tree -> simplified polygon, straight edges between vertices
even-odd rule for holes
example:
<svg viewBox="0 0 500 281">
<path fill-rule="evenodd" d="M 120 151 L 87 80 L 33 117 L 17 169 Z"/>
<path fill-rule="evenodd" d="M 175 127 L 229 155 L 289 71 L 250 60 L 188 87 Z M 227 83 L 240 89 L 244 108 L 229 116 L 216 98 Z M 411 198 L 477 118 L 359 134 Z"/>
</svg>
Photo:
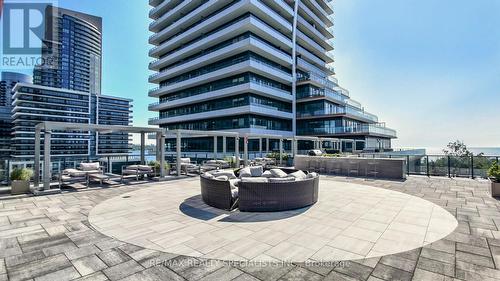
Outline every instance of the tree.
<svg viewBox="0 0 500 281">
<path fill-rule="evenodd" d="M 448 156 L 465 157 L 472 156 L 472 154 L 468 149 L 466 145 L 461 141 L 459 140 L 455 140 L 457 141 L 451 142 L 447 145 L 447 148 L 443 150 L 444 154 Z"/>
</svg>

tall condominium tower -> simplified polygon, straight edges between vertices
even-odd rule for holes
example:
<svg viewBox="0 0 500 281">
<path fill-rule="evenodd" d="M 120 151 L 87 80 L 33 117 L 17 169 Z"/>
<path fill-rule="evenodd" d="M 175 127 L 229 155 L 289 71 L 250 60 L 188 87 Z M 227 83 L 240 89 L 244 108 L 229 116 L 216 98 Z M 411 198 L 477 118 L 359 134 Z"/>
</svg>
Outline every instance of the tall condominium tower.
<svg viewBox="0 0 500 281">
<path fill-rule="evenodd" d="M 78 12 L 51 6 L 48 6 L 45 15 L 45 37 L 43 41 L 42 54 L 42 58 L 48 63 L 44 66 L 36 68 L 34 72 L 34 83 L 45 86 L 72 90 L 97 94 L 101 94 L 101 68 L 102 46 L 102 18 Z"/>
<path fill-rule="evenodd" d="M 360 104 L 349 97 L 348 91 L 340 87 L 334 77 L 332 49 L 333 8 L 331 0 L 196 0 L 190 1 L 168 0 L 150 0 L 150 18 L 153 20 L 148 29 L 154 33 L 148 41 L 154 46 L 148 54 L 154 59 L 148 68 L 155 72 L 148 81 L 160 86 L 149 91 L 149 96 L 159 98 L 158 102 L 150 105 L 149 110 L 159 112 L 159 116 L 150 120 L 150 124 L 172 129 L 222 130 L 290 136 L 296 135 L 337 137 L 342 139 L 344 151 L 376 150 L 391 148 L 391 138 L 396 138 L 396 133 L 378 121 L 377 116 L 366 112 Z M 187 147 L 194 150 L 202 148 L 206 142 L 193 140 Z"/>
<path fill-rule="evenodd" d="M 14 88 L 12 116 L 13 121 L 12 157 L 19 160 L 32 159 L 34 155 L 34 128 L 39 122 L 47 121 L 86 124 L 96 124 L 128 126 L 131 122 L 132 105 L 130 99 L 100 95 L 70 90 L 23 83 L 18 83 Z M 97 135 L 93 132 L 73 130 L 52 132 L 52 153 L 55 158 L 63 157 L 67 160 L 81 159 L 85 159 L 108 155 L 127 155 L 130 149 L 128 134 L 109 133 Z"/>
<path fill-rule="evenodd" d="M 24 74 L 11 72 L 1 72 L 0 89 L 0 159 L 11 157 L 10 156 L 11 151 L 12 123 L 11 113 L 12 109 L 12 90 L 17 82 L 26 83 L 32 83 L 32 77 Z"/>
</svg>

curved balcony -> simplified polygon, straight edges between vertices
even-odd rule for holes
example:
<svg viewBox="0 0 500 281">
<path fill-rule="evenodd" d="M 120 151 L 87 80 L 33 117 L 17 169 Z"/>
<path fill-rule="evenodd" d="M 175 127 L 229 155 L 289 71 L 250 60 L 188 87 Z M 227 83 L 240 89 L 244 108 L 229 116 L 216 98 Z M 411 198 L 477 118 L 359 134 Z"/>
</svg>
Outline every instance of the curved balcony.
<svg viewBox="0 0 500 281">
<path fill-rule="evenodd" d="M 153 70 L 157 70 L 164 66 L 171 64 L 197 53 L 201 50 L 209 48 L 219 43 L 237 36 L 241 34 L 241 30 L 247 30 L 261 37 L 276 46 L 278 46 L 283 49 L 291 49 L 291 40 L 275 30 L 264 22 L 253 16 L 248 16 L 233 22 L 226 26 L 222 26 L 201 38 L 179 49 L 176 49 L 168 53 L 165 56 L 150 63 L 149 69 Z M 281 52 L 289 56 L 289 55 L 282 51 Z"/>
<path fill-rule="evenodd" d="M 309 72 L 304 75 L 300 76 L 297 77 L 297 82 L 309 82 L 316 85 L 316 86 L 323 87 L 327 87 L 331 89 L 339 89 L 338 82 L 339 81 L 335 78 L 331 77 L 326 78 L 325 76 L 322 76 L 314 72 Z"/>
<path fill-rule="evenodd" d="M 268 63 L 252 58 L 248 58 L 241 62 L 235 63 L 220 64 L 218 69 L 214 69 L 214 71 L 197 76 L 191 77 L 185 80 L 173 82 L 158 89 L 149 92 L 149 96 L 156 97 L 165 94 L 169 92 L 176 91 L 214 81 L 230 76 L 240 74 L 246 72 L 252 72 L 267 77 L 284 84 L 291 84 L 292 80 L 291 74 L 273 66 Z"/>
<path fill-rule="evenodd" d="M 293 119 L 293 114 L 288 112 L 280 111 L 275 109 L 260 105 L 256 104 L 251 104 L 253 105 L 248 105 L 224 109 L 192 114 L 183 115 L 174 117 L 167 117 L 163 118 L 159 117 L 150 118 L 148 123 L 151 125 L 156 125 L 176 123 L 190 121 L 209 119 L 228 116 L 233 116 L 245 114 L 254 114 L 258 115 L 284 119 Z"/>
<path fill-rule="evenodd" d="M 196 93 L 190 96 L 175 98 L 166 98 L 162 101 L 153 103 L 148 106 L 150 111 L 158 111 L 166 109 L 209 100 L 237 95 L 244 93 L 251 93 L 267 97 L 272 97 L 273 99 L 290 102 L 293 100 L 290 92 L 271 86 L 261 81 L 252 80 L 247 83 L 219 89 L 212 91 Z"/>
<path fill-rule="evenodd" d="M 266 42 L 254 36 L 251 36 L 242 40 L 226 46 L 221 47 L 206 53 L 198 57 L 191 58 L 190 60 L 184 61 L 178 65 L 174 65 L 160 72 L 151 75 L 149 78 L 149 83 L 158 83 L 161 81 L 204 66 L 215 63 L 220 60 L 227 58 L 246 51 L 252 51 L 261 55 L 262 55 L 268 59 L 280 64 L 288 66 L 291 66 L 292 62 L 291 56 L 284 52 L 270 45 Z"/>
<path fill-rule="evenodd" d="M 211 34 L 214 32 L 213 27 L 219 26 L 223 26 L 233 19 L 244 14 L 250 10 L 253 13 L 267 21 L 271 22 L 276 28 L 291 32 L 292 29 L 291 24 L 259 0 L 240 0 L 211 16 L 204 19 L 192 26 L 186 31 L 170 37 L 167 41 L 162 43 L 158 46 L 150 50 L 150 56 L 159 56 L 187 43 L 191 44 L 208 36 L 198 37 L 203 33 Z M 215 29 L 217 32 L 220 27 Z"/>
<path fill-rule="evenodd" d="M 392 138 L 397 138 L 397 134 L 395 130 L 381 126 L 377 124 L 368 124 L 364 125 L 345 127 L 331 127 L 327 126 L 319 127 L 311 127 L 303 128 L 299 129 L 298 133 L 302 135 L 310 135 L 323 136 L 327 135 L 332 136 L 340 135 L 344 136 L 355 135 L 371 135 Z"/>
</svg>

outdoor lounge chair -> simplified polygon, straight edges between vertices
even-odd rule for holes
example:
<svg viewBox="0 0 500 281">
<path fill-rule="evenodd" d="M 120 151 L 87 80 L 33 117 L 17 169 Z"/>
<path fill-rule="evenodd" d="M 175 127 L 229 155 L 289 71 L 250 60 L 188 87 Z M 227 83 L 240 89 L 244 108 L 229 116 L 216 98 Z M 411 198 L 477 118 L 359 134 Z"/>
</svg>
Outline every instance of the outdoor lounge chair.
<svg viewBox="0 0 500 281">
<path fill-rule="evenodd" d="M 123 181 L 124 177 L 131 176 L 135 176 L 135 177 L 137 181 L 141 178 L 142 178 L 146 175 L 150 178 L 154 177 L 156 173 L 155 172 L 154 167 L 153 167 L 146 165 L 124 165 L 123 167 L 122 165 L 121 181 Z"/>
<path fill-rule="evenodd" d="M 196 164 L 198 163 L 195 161 L 191 161 L 191 159 L 189 158 L 180 158 L 181 170 L 181 174 L 183 170 L 186 175 L 187 175 L 191 172 L 200 173 L 200 166 Z"/>
<path fill-rule="evenodd" d="M 59 188 L 63 185 L 81 182 L 86 182 L 87 187 L 89 184 L 89 179 L 88 174 L 102 174 L 103 170 L 98 161 L 93 163 L 80 163 L 78 169 L 67 169 L 63 170 L 59 176 Z"/>
<path fill-rule="evenodd" d="M 214 170 L 225 169 L 230 168 L 230 164 L 226 161 L 222 160 L 206 160 L 208 161 L 203 161 L 201 165 L 201 172 L 205 172 Z"/>
</svg>

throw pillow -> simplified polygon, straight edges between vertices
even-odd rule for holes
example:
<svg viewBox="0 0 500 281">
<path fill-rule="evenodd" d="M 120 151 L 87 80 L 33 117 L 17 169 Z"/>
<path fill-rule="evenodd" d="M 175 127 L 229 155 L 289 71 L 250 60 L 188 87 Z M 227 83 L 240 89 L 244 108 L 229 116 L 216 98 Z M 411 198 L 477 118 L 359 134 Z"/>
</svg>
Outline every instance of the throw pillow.
<svg viewBox="0 0 500 281">
<path fill-rule="evenodd" d="M 239 172 L 239 177 L 240 179 L 246 177 L 252 177 L 252 175 L 249 167 L 248 167 L 241 169 Z"/>
<path fill-rule="evenodd" d="M 288 176 L 283 170 L 279 169 L 271 169 L 270 171 L 274 178 L 284 178 Z"/>
<path fill-rule="evenodd" d="M 252 177 L 261 177 L 263 173 L 263 167 L 261 166 L 254 166 L 250 167 L 250 170 Z"/>
<path fill-rule="evenodd" d="M 306 178 L 307 175 L 304 172 L 300 170 L 298 171 L 297 171 L 288 175 L 289 176 L 296 178 L 297 180 L 301 180 Z"/>
</svg>

